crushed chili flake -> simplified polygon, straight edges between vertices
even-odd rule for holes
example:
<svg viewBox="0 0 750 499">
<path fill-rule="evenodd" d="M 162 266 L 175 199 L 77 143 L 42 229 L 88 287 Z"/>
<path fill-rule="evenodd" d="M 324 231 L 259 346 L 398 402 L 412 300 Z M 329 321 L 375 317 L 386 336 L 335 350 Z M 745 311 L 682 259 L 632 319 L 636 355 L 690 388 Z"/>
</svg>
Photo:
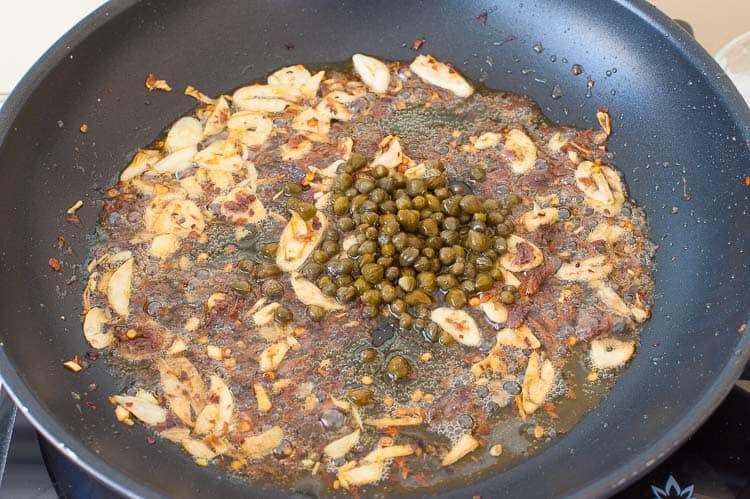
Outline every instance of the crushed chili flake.
<svg viewBox="0 0 750 499">
<path fill-rule="evenodd" d="M 156 440 L 155 437 L 152 436 L 148 436 L 146 439 L 148 444 L 151 445 L 155 444 Z"/>
<path fill-rule="evenodd" d="M 80 223 L 80 218 L 77 216 L 74 215 L 72 216 L 67 217 L 66 221 L 70 223 Z"/>
<path fill-rule="evenodd" d="M 58 247 L 62 248 L 65 244 L 65 238 L 62 236 L 58 236 L 57 240 L 58 242 Z"/>
<path fill-rule="evenodd" d="M 87 133 L 88 129 L 88 125 L 85 123 L 81 125 L 79 129 L 81 133 Z"/>
<path fill-rule="evenodd" d="M 747 329 L 747 325 L 746 323 L 742 323 L 739 327 L 738 329 L 738 333 L 742 333 Z"/>
<path fill-rule="evenodd" d="M 96 407 L 95 403 L 94 403 L 90 401 L 86 401 L 86 406 L 93 410 L 97 408 Z"/>
<path fill-rule="evenodd" d="M 416 39 L 415 39 L 412 46 L 412 50 L 417 51 L 422 47 L 425 41 L 424 39 L 418 38 Z"/>
<path fill-rule="evenodd" d="M 164 79 L 158 79 L 153 73 L 149 73 L 145 80 L 145 86 L 149 91 L 158 90 L 169 92 L 173 89 L 171 87 Z"/>
<path fill-rule="evenodd" d="M 59 260 L 56 258 L 51 258 L 48 260 L 48 264 L 51 269 L 56 272 L 60 272 L 61 268 L 61 264 Z"/>
<path fill-rule="evenodd" d="M 476 18 L 480 25 L 485 26 L 487 22 L 488 16 L 488 12 L 484 11 Z"/>
<path fill-rule="evenodd" d="M 746 186 L 750 186 L 750 176 L 746 176 L 745 179 L 745 184 Z"/>
</svg>

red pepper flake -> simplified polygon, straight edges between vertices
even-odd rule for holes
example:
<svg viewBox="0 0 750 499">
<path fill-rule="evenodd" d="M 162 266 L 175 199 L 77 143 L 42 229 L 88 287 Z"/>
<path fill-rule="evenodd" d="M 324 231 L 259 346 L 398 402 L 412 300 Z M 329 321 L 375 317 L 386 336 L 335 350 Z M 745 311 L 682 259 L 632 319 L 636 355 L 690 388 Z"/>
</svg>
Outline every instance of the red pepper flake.
<svg viewBox="0 0 750 499">
<path fill-rule="evenodd" d="M 86 134 L 88 130 L 88 125 L 85 123 L 81 125 L 79 129 L 81 133 Z"/>
<path fill-rule="evenodd" d="M 65 244 L 65 238 L 62 236 L 58 236 L 57 241 L 58 241 L 58 245 L 61 249 Z"/>
<path fill-rule="evenodd" d="M 59 260 L 55 258 L 51 258 L 48 260 L 48 264 L 51 269 L 56 272 L 60 272 L 61 268 L 61 265 Z"/>
<path fill-rule="evenodd" d="M 476 18 L 480 25 L 485 26 L 487 22 L 488 16 L 488 12 L 486 11 L 482 13 Z"/>
<path fill-rule="evenodd" d="M 93 410 L 97 409 L 96 408 L 96 405 L 92 402 L 90 401 L 85 402 L 86 406 Z"/>
<path fill-rule="evenodd" d="M 96 361 L 98 358 L 99 357 L 99 353 L 94 351 L 87 351 L 86 354 L 87 358 L 88 358 L 92 361 Z"/>
<path fill-rule="evenodd" d="M 156 440 L 156 438 L 152 436 L 148 436 L 146 439 L 148 444 L 151 445 L 155 444 Z"/>
<path fill-rule="evenodd" d="M 80 223 L 80 218 L 77 216 L 74 215 L 72 216 L 67 217 L 66 221 L 70 223 L 76 223 L 76 224 Z"/>
<path fill-rule="evenodd" d="M 747 324 L 746 323 L 742 323 L 739 327 L 738 329 L 738 333 L 742 334 L 747 328 Z"/>
<path fill-rule="evenodd" d="M 745 179 L 745 184 L 746 186 L 750 186 L 750 176 L 746 176 Z"/>
<path fill-rule="evenodd" d="M 412 46 L 412 50 L 417 51 L 422 47 L 425 41 L 424 39 L 418 38 L 416 39 L 415 39 Z"/>
<path fill-rule="evenodd" d="M 165 80 L 157 78 L 153 73 L 149 73 L 145 80 L 145 86 L 149 91 L 158 90 L 169 92 L 173 89 L 171 87 Z"/>
</svg>

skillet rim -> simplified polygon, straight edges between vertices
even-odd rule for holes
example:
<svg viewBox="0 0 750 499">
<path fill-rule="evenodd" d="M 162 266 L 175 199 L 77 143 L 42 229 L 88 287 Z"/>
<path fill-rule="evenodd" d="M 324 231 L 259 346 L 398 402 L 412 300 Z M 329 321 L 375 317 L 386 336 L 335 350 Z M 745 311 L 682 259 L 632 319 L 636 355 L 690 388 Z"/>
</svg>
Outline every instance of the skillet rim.
<svg viewBox="0 0 750 499">
<path fill-rule="evenodd" d="M 581 498 L 598 497 L 614 494 L 659 464 L 696 431 L 714 411 L 727 395 L 750 359 L 750 335 L 743 335 L 729 360 L 705 395 L 693 405 L 680 421 L 649 447 L 607 474 L 572 493 L 569 497 Z M 0 382 L 19 409 L 51 444 L 88 473 L 115 492 L 127 497 L 165 497 L 110 465 L 75 438 L 49 413 L 42 406 L 22 380 L 0 342 Z M 24 76 L 6 100 L 0 113 L 0 144 L 4 141 L 23 105 L 43 79 L 61 62 L 71 47 L 75 47 L 100 28 L 142 0 L 121 0 L 104 4 L 82 20 L 49 48 Z M 712 57 L 686 32 L 667 16 L 644 0 L 613 0 L 613 5 L 625 8 L 667 38 L 674 50 L 697 69 L 709 74 L 725 74 Z M 718 79 L 708 79 L 707 84 L 726 102 L 728 112 L 735 123 L 744 123 L 744 133 L 750 140 L 750 110 L 729 79 L 725 77 Z M 487 484 L 493 480 L 491 476 L 477 483 Z"/>
</svg>

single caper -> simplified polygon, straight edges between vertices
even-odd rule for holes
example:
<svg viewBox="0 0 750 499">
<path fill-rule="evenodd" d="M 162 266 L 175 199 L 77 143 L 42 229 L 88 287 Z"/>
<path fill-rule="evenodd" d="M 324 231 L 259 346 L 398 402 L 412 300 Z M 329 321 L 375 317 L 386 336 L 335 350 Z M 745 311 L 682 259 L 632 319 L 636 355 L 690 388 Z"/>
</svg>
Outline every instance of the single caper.
<svg viewBox="0 0 750 499">
<path fill-rule="evenodd" d="M 493 279 L 498 282 L 503 282 L 504 280 L 504 276 L 503 271 L 496 267 L 494 267 L 490 270 L 490 274 Z"/>
<path fill-rule="evenodd" d="M 399 317 L 399 326 L 402 330 L 406 330 L 406 331 L 410 330 L 413 326 L 414 320 L 412 316 L 406 313 L 402 313 Z"/>
<path fill-rule="evenodd" d="M 442 264 L 447 266 L 451 265 L 455 262 L 457 257 L 456 252 L 452 247 L 442 247 L 439 251 L 439 258 Z"/>
<path fill-rule="evenodd" d="M 464 291 L 458 288 L 454 288 L 447 292 L 445 299 L 446 303 L 451 307 L 457 309 L 463 308 L 467 304 L 467 299 L 466 295 Z"/>
<path fill-rule="evenodd" d="M 507 237 L 511 235 L 512 231 L 511 227 L 506 223 L 500 223 L 495 226 L 495 230 L 498 235 L 503 237 Z"/>
<path fill-rule="evenodd" d="M 295 195 L 299 194 L 303 192 L 303 189 L 301 185 L 294 183 L 287 183 L 286 185 L 285 183 L 283 190 L 285 195 Z"/>
<path fill-rule="evenodd" d="M 470 230 L 466 237 L 465 245 L 467 248 L 477 252 L 483 251 L 489 247 L 490 241 L 488 237 L 484 233 L 474 230 Z"/>
<path fill-rule="evenodd" d="M 326 313 L 324 308 L 314 305 L 310 305 L 307 309 L 307 314 L 310 319 L 317 322 L 324 318 Z"/>
<path fill-rule="evenodd" d="M 437 159 L 426 160 L 425 164 L 426 170 L 431 171 L 435 173 L 442 173 L 444 170 L 444 165 L 441 159 Z"/>
<path fill-rule="evenodd" d="M 419 233 L 427 237 L 437 236 L 439 232 L 438 224 L 435 220 L 431 219 L 424 219 L 419 222 L 418 227 Z"/>
<path fill-rule="evenodd" d="M 293 313 L 286 306 L 280 306 L 274 310 L 274 318 L 277 322 L 282 323 L 287 323 L 293 321 Z"/>
<path fill-rule="evenodd" d="M 449 266 L 447 270 L 451 275 L 458 276 L 463 275 L 465 268 L 465 262 L 462 260 L 456 260 L 453 264 Z"/>
<path fill-rule="evenodd" d="M 370 263 L 376 263 L 376 259 L 374 254 L 370 253 L 372 254 L 367 254 L 360 256 L 359 261 L 360 266 L 363 266 Z"/>
<path fill-rule="evenodd" d="M 502 290 L 505 291 L 512 292 L 510 293 L 515 293 L 519 290 L 518 289 L 515 285 L 509 284 L 504 286 L 503 286 Z"/>
<path fill-rule="evenodd" d="M 339 301 L 343 303 L 349 303 L 355 300 L 357 296 L 357 291 L 353 285 L 351 286 L 343 286 L 338 288 L 336 295 Z"/>
<path fill-rule="evenodd" d="M 372 179 L 364 177 L 360 177 L 354 182 L 354 186 L 359 192 L 363 194 L 367 194 L 371 192 L 375 187 L 375 183 Z"/>
<path fill-rule="evenodd" d="M 312 219 L 316 214 L 317 210 L 313 204 L 307 202 L 301 201 L 297 205 L 294 209 L 300 216 L 303 220 L 308 221 Z"/>
<path fill-rule="evenodd" d="M 512 292 L 503 290 L 500 294 L 500 299 L 502 303 L 507 304 L 511 304 L 515 303 L 515 294 Z"/>
<path fill-rule="evenodd" d="M 403 357 L 399 355 L 395 355 L 390 358 L 386 366 L 386 374 L 390 381 L 396 382 L 409 376 L 410 370 L 409 362 Z"/>
<path fill-rule="evenodd" d="M 425 242 L 426 247 L 433 249 L 434 251 L 438 251 L 443 247 L 443 243 L 442 239 L 438 236 L 431 236 L 433 237 L 428 237 Z"/>
<path fill-rule="evenodd" d="M 450 197 L 450 191 L 444 186 L 440 186 L 442 187 L 435 188 L 433 191 L 434 195 L 441 201 L 442 201 Z"/>
<path fill-rule="evenodd" d="M 420 253 L 418 249 L 414 247 L 406 247 L 401 253 L 399 257 L 399 263 L 403 266 L 412 266 L 416 261 Z M 395 245 L 395 239 L 394 242 Z"/>
<path fill-rule="evenodd" d="M 254 272 L 256 266 L 256 262 L 254 260 L 250 259 L 242 259 L 238 264 L 238 268 L 243 272 L 251 274 Z"/>
<path fill-rule="evenodd" d="M 418 272 L 422 272 L 431 270 L 432 266 L 431 261 L 428 257 L 420 256 L 414 263 L 413 268 Z"/>
<path fill-rule="evenodd" d="M 356 243 L 352 243 L 347 249 L 346 252 L 348 256 L 353 257 L 353 258 L 358 256 L 359 255 L 359 251 L 360 245 Z"/>
<path fill-rule="evenodd" d="M 371 288 L 371 285 L 361 276 L 354 280 L 353 285 L 357 292 L 357 293 L 361 295 L 366 291 Z"/>
<path fill-rule="evenodd" d="M 261 286 L 261 295 L 268 297 L 277 297 L 282 295 L 284 291 L 283 285 L 279 281 L 272 279 L 270 279 L 263 282 Z"/>
<path fill-rule="evenodd" d="M 362 362 L 368 364 L 377 361 L 379 355 L 377 350 L 373 348 L 369 347 L 360 351 L 359 357 Z"/>
<path fill-rule="evenodd" d="M 240 280 L 230 283 L 230 289 L 236 293 L 243 295 L 251 294 L 253 290 L 251 283 L 245 280 Z"/>
<path fill-rule="evenodd" d="M 437 276 L 436 281 L 437 285 L 441 290 L 446 291 L 451 289 L 457 286 L 458 284 L 456 277 L 450 274 L 444 274 Z"/>
<path fill-rule="evenodd" d="M 331 297 L 335 296 L 337 292 L 337 288 L 335 284 L 334 283 L 330 283 L 322 286 L 320 286 L 321 292 L 327 296 Z"/>
<path fill-rule="evenodd" d="M 384 268 L 384 269 L 389 267 L 393 264 L 394 260 L 394 258 L 392 257 L 386 256 L 382 256 L 376 259 L 375 263 L 376 263 Z"/>
<path fill-rule="evenodd" d="M 504 202 L 506 206 L 511 207 L 515 206 L 521 203 L 521 199 L 517 194 L 513 193 L 509 193 L 506 197 Z"/>
<path fill-rule="evenodd" d="M 352 284 L 354 280 L 351 275 L 344 275 L 337 277 L 335 280 L 335 284 L 340 287 L 343 286 L 347 286 Z"/>
<path fill-rule="evenodd" d="M 470 194 L 462 197 L 459 203 L 460 208 L 466 213 L 472 214 L 484 212 L 481 199 L 475 195 Z"/>
<path fill-rule="evenodd" d="M 257 266 L 255 272 L 255 276 L 260 279 L 264 279 L 281 275 L 281 271 L 276 264 L 261 264 Z"/>
<path fill-rule="evenodd" d="M 395 203 L 397 210 L 407 210 L 412 208 L 413 206 L 411 199 L 407 196 L 403 196 L 403 197 L 396 198 Z"/>
<path fill-rule="evenodd" d="M 390 310 L 394 315 L 399 316 L 404 313 L 407 309 L 407 305 L 404 300 L 399 298 L 393 301 L 390 305 Z"/>
<path fill-rule="evenodd" d="M 475 286 L 478 291 L 486 291 L 492 288 L 494 281 L 490 275 L 486 273 L 481 273 L 476 276 L 475 281 Z"/>
<path fill-rule="evenodd" d="M 372 169 L 372 173 L 375 178 L 379 179 L 388 176 L 388 170 L 385 166 L 378 164 L 379 165 L 375 165 Z"/>
<path fill-rule="evenodd" d="M 397 289 L 391 284 L 387 282 L 381 283 L 380 290 L 381 295 L 383 303 L 390 303 L 397 299 L 398 293 Z"/>
<path fill-rule="evenodd" d="M 433 293 L 436 289 L 436 278 L 434 272 L 420 272 L 417 276 L 417 284 L 419 288 L 427 293 Z"/>
<path fill-rule="evenodd" d="M 387 199 L 381 203 L 379 207 L 380 211 L 384 213 L 394 213 L 398 210 L 394 201 L 390 199 Z"/>
<path fill-rule="evenodd" d="M 342 217 L 337 221 L 337 225 L 339 229 L 345 232 L 348 232 L 355 228 L 355 223 L 351 217 Z"/>
<path fill-rule="evenodd" d="M 507 252 L 507 243 L 505 238 L 500 236 L 499 236 L 494 239 L 493 245 L 493 249 L 499 254 L 503 254 Z"/>
<path fill-rule="evenodd" d="M 406 191 L 411 197 L 415 196 L 420 195 L 425 193 L 427 188 L 425 180 L 422 178 L 414 178 L 407 181 L 406 187 Z"/>
<path fill-rule="evenodd" d="M 498 211 L 490 211 L 487 215 L 487 222 L 494 226 L 498 225 L 496 224 L 504 223 L 505 219 L 505 216 L 503 215 Z"/>
<path fill-rule="evenodd" d="M 367 304 L 362 308 L 363 312 L 367 317 L 371 318 L 375 318 L 379 315 L 380 311 L 379 305 Z"/>
<path fill-rule="evenodd" d="M 369 388 L 359 387 L 348 391 L 346 397 L 352 402 L 356 405 L 362 407 L 366 406 L 372 403 L 373 398 L 374 394 Z"/>
<path fill-rule="evenodd" d="M 404 298 L 404 300 L 408 305 L 415 306 L 420 304 L 429 305 L 433 302 L 429 295 L 422 291 L 417 289 L 408 293 Z"/>
<path fill-rule="evenodd" d="M 405 209 L 400 209 L 396 214 L 398 222 L 403 229 L 407 232 L 414 232 L 417 228 L 420 220 L 420 216 L 419 212 L 415 210 Z"/>
<path fill-rule="evenodd" d="M 464 276 L 471 278 L 473 278 L 476 276 L 477 272 L 475 265 L 470 262 L 466 262 L 465 265 L 464 272 Z"/>
<path fill-rule="evenodd" d="M 351 274 L 354 264 L 350 259 L 343 257 L 329 260 L 326 266 L 328 272 L 333 275 L 338 276 L 346 274 Z"/>
<path fill-rule="evenodd" d="M 440 237 L 443 242 L 447 245 L 454 245 L 458 243 L 460 238 L 459 233 L 455 230 L 444 230 L 440 232 Z"/>
<path fill-rule="evenodd" d="M 312 257 L 313 261 L 317 263 L 322 264 L 326 263 L 330 258 L 330 255 L 326 252 L 320 249 L 313 251 Z"/>
<path fill-rule="evenodd" d="M 353 169 L 353 171 L 359 170 L 366 165 L 367 161 L 366 157 L 359 153 L 353 152 L 350 156 L 346 163 L 350 165 Z"/>
<path fill-rule="evenodd" d="M 431 323 L 426 324 L 422 331 L 422 334 L 425 340 L 430 341 L 428 342 L 434 343 L 438 341 L 442 331 L 440 327 L 434 322 L 429 322 Z"/>
<path fill-rule="evenodd" d="M 469 177 L 473 180 L 478 181 L 482 181 L 486 179 L 486 173 L 485 169 L 480 166 L 475 166 L 470 169 L 469 173 Z"/>
<path fill-rule="evenodd" d="M 372 284 L 376 284 L 382 281 L 384 274 L 384 268 L 376 263 L 369 263 L 362 266 L 361 269 L 362 275 L 366 281 Z"/>
<path fill-rule="evenodd" d="M 333 210 L 336 215 L 343 215 L 349 212 L 350 206 L 350 202 L 348 198 L 344 196 L 339 196 L 334 199 Z"/>
<path fill-rule="evenodd" d="M 347 190 L 352 186 L 354 181 L 352 177 L 349 173 L 343 172 L 336 176 L 334 182 L 333 189 L 336 191 L 342 192 Z"/>
<path fill-rule="evenodd" d="M 389 281 L 392 282 L 396 282 L 400 276 L 400 271 L 398 267 L 394 266 L 391 266 L 386 269 L 384 277 Z"/>
<path fill-rule="evenodd" d="M 448 216 L 455 216 L 459 215 L 461 210 L 460 203 L 460 197 L 453 196 L 445 199 L 441 202 L 441 210 Z"/>
<path fill-rule="evenodd" d="M 416 278 L 412 276 L 401 276 L 398 281 L 398 285 L 406 292 L 410 292 L 416 289 L 417 283 Z"/>
<path fill-rule="evenodd" d="M 369 196 L 369 200 L 379 205 L 385 201 L 388 197 L 387 192 L 379 188 L 377 188 L 370 192 Z"/>
<path fill-rule="evenodd" d="M 485 256 L 477 256 L 473 262 L 477 270 L 481 272 L 487 271 L 491 269 L 493 265 L 493 263 L 491 259 Z"/>
<path fill-rule="evenodd" d="M 377 249 L 377 245 L 376 241 L 372 240 L 366 240 L 358 246 L 358 250 L 357 254 L 360 256 L 370 254 L 374 254 Z"/>
<path fill-rule="evenodd" d="M 427 324 L 427 321 L 421 318 L 419 318 L 414 321 L 414 327 L 413 325 L 414 330 L 421 333 Z"/>
<path fill-rule="evenodd" d="M 317 280 L 317 284 L 319 288 L 321 288 L 330 284 L 333 284 L 333 280 L 330 276 L 325 275 L 321 277 Z"/>
<path fill-rule="evenodd" d="M 427 188 L 432 191 L 436 191 L 442 188 L 445 188 L 448 184 L 448 179 L 443 175 L 431 175 L 426 178 Z"/>
<path fill-rule="evenodd" d="M 450 345 L 456 342 L 455 338 L 445 330 L 442 330 L 440 334 L 439 339 L 440 344 L 445 345 L 445 346 Z"/>
</svg>

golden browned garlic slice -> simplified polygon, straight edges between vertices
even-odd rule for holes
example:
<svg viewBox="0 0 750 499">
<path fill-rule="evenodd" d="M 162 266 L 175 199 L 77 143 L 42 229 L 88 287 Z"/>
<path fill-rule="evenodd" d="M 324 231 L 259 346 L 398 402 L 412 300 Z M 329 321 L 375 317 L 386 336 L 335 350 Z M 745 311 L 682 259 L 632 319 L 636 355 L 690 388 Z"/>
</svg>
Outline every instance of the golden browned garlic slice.
<svg viewBox="0 0 750 499">
<path fill-rule="evenodd" d="M 250 98 L 235 103 L 239 110 L 260 113 L 279 113 L 284 111 L 290 104 L 288 101 L 278 98 Z"/>
<path fill-rule="evenodd" d="M 111 344 L 114 340 L 114 332 L 104 330 L 106 324 L 109 319 L 105 311 L 98 307 L 92 307 L 86 314 L 83 325 L 83 330 L 85 338 L 93 348 L 100 349 L 105 348 Z"/>
<path fill-rule="evenodd" d="M 343 457 L 359 442 L 360 436 L 360 430 L 358 429 L 351 433 L 329 443 L 323 450 L 324 454 L 329 457 L 334 459 Z"/>
<path fill-rule="evenodd" d="M 205 138 L 216 134 L 224 130 L 226 127 L 230 112 L 230 107 L 226 98 L 222 96 L 216 102 L 211 113 L 206 120 L 203 130 L 203 137 Z"/>
<path fill-rule="evenodd" d="M 124 182 L 128 181 L 140 175 L 157 163 L 161 157 L 159 151 L 153 150 L 140 150 L 135 155 L 128 166 L 123 171 L 120 176 L 120 180 Z"/>
<path fill-rule="evenodd" d="M 352 60 L 355 72 L 358 74 L 367 87 L 375 93 L 382 94 L 387 91 L 390 81 L 390 72 L 387 66 L 381 61 L 375 58 L 361 54 L 356 54 L 352 56 Z"/>
<path fill-rule="evenodd" d="M 197 435 L 202 435 L 210 433 L 214 430 L 216 421 L 217 421 L 219 413 L 218 404 L 212 403 L 204 406 L 204 407 L 198 414 L 193 429 L 193 433 Z"/>
<path fill-rule="evenodd" d="M 520 272 L 530 270 L 542 264 L 543 260 L 543 253 L 538 247 L 527 240 L 512 233 L 507 239 L 507 252 L 500 258 L 500 264 L 506 269 L 512 272 Z"/>
<path fill-rule="evenodd" d="M 386 428 L 392 426 L 396 427 L 399 426 L 411 426 L 423 424 L 423 420 L 421 416 L 415 414 L 410 416 L 394 416 L 396 417 L 387 416 L 376 418 L 369 418 L 363 421 L 365 425 L 372 426 L 379 428 Z"/>
<path fill-rule="evenodd" d="M 144 423 L 152 426 L 166 422 L 167 411 L 154 402 L 147 401 L 142 398 L 133 396 L 121 396 L 117 395 L 112 397 L 114 401 Z"/>
<path fill-rule="evenodd" d="M 189 146 L 171 153 L 154 164 L 152 168 L 156 173 L 177 173 L 192 166 L 194 157 L 197 152 L 197 148 L 194 146 Z"/>
<path fill-rule="evenodd" d="M 303 83 L 300 87 L 300 91 L 306 99 L 310 99 L 314 98 L 317 94 L 320 84 L 325 76 L 325 71 L 320 71 L 312 76 Z"/>
<path fill-rule="evenodd" d="M 214 434 L 219 436 L 226 434 L 229 430 L 233 415 L 235 406 L 234 400 L 231 392 L 223 380 L 220 376 L 212 375 L 210 378 L 210 386 L 208 399 L 214 401 L 218 408 L 218 412 L 213 431 Z"/>
<path fill-rule="evenodd" d="M 562 137 L 562 136 L 559 132 L 555 132 L 548 141 L 547 148 L 549 150 L 552 152 L 559 152 L 562 148 L 568 141 Z"/>
<path fill-rule="evenodd" d="M 551 362 L 548 358 L 542 361 L 539 354 L 534 350 L 530 355 L 525 374 L 522 389 L 522 407 L 526 414 L 531 414 L 541 406 L 545 401 L 547 396 L 550 391 L 555 380 L 555 372 Z"/>
<path fill-rule="evenodd" d="M 440 62 L 430 55 L 418 55 L 409 67 L 418 77 L 427 83 L 450 91 L 459 97 L 468 97 L 474 92 L 474 88 L 450 65 Z"/>
<path fill-rule="evenodd" d="M 354 467 L 349 467 L 343 466 L 339 468 L 337 476 L 341 485 L 348 489 L 350 486 L 359 486 L 377 482 L 381 479 L 385 470 L 384 464 L 380 462 L 376 462 Z"/>
<path fill-rule="evenodd" d="M 217 199 L 220 204 L 222 214 L 231 222 L 244 225 L 250 223 L 254 223 L 264 219 L 267 215 L 267 211 L 255 193 L 255 187 L 245 180 L 239 184 L 226 195 Z"/>
<path fill-rule="evenodd" d="M 448 307 L 439 307 L 431 312 L 430 319 L 447 332 L 458 342 L 463 345 L 473 347 L 479 346 L 481 342 L 481 336 L 480 331 L 475 321 L 468 313 L 463 310 L 459 310 Z"/>
<path fill-rule="evenodd" d="M 177 236 L 173 234 L 162 234 L 155 236 L 150 245 L 149 252 L 152 256 L 159 258 L 165 258 L 175 253 L 179 246 L 179 242 Z"/>
<path fill-rule="evenodd" d="M 334 299 L 325 295 L 315 284 L 298 274 L 294 273 L 291 277 L 291 282 L 292 288 L 299 301 L 307 305 L 321 307 L 327 310 L 342 310 L 346 308 Z"/>
<path fill-rule="evenodd" d="M 273 121 L 258 113 L 247 111 L 242 111 L 232 114 L 227 123 L 227 127 L 231 132 L 236 131 L 244 131 L 242 135 L 242 143 L 248 146 L 261 145 L 265 143 L 271 135 L 273 128 Z"/>
<path fill-rule="evenodd" d="M 206 443 L 200 440 L 190 438 L 186 438 L 180 442 L 185 450 L 195 458 L 198 459 L 203 459 L 210 460 L 217 456 L 217 453 L 212 450 Z"/>
<path fill-rule="evenodd" d="M 292 128 L 306 135 L 312 139 L 318 139 L 327 135 L 330 130 L 331 115 L 329 113 L 320 111 L 312 108 L 307 108 L 298 114 L 292 121 Z"/>
<path fill-rule="evenodd" d="M 596 165 L 590 161 L 582 161 L 578 166 L 575 172 L 576 186 L 584 193 L 587 204 L 604 215 L 612 216 L 618 213 L 624 204 L 625 196 L 621 178 L 613 169 L 603 165 Z"/>
<path fill-rule="evenodd" d="M 414 448 L 410 445 L 405 444 L 401 445 L 394 445 L 387 447 L 377 447 L 360 460 L 363 463 L 382 462 L 399 457 L 405 457 L 414 454 Z"/>
<path fill-rule="evenodd" d="M 448 466 L 453 464 L 479 447 L 479 442 L 469 433 L 464 434 L 448 452 L 441 462 L 442 466 Z"/>
<path fill-rule="evenodd" d="M 200 414 L 204 406 L 203 394 L 204 390 L 204 385 L 199 373 L 192 363 L 186 357 L 176 357 L 158 361 L 158 368 L 160 375 L 160 381 L 164 394 L 173 413 L 187 425 L 193 426 L 193 414 Z"/>
<path fill-rule="evenodd" d="M 542 208 L 535 202 L 532 209 L 522 215 L 521 220 L 527 231 L 532 232 L 545 225 L 550 225 L 556 222 L 559 218 L 558 209 L 552 207 Z"/>
<path fill-rule="evenodd" d="M 159 432 L 160 437 L 175 443 L 180 443 L 185 439 L 189 438 L 190 434 L 190 430 L 188 428 L 178 427 L 172 427 Z"/>
<path fill-rule="evenodd" d="M 304 220 L 296 211 L 291 211 L 291 217 L 281 234 L 276 257 L 276 264 L 283 271 L 288 272 L 292 272 L 298 269 L 311 254 L 320 241 L 327 226 L 327 219 L 322 212 L 316 212 L 315 219 L 320 227 L 313 229 L 313 224 Z"/>
<path fill-rule="evenodd" d="M 565 281 L 572 281 L 587 282 L 602 279 L 608 275 L 613 269 L 612 265 L 607 262 L 607 257 L 603 255 L 592 257 L 577 261 L 563 263 L 555 274 L 558 279 Z"/>
<path fill-rule="evenodd" d="M 298 64 L 299 65 L 290 66 L 282 68 L 270 75 L 267 79 L 268 84 L 272 87 L 291 88 L 299 88 L 312 77 L 311 73 L 302 65 Z"/>
<path fill-rule="evenodd" d="M 625 317 L 630 317 L 630 310 L 622 298 L 610 287 L 600 280 L 594 280 L 589 283 L 590 287 L 596 291 L 597 295 L 604 305 L 611 311 L 618 315 Z"/>
<path fill-rule="evenodd" d="M 174 152 L 189 147 L 194 146 L 203 139 L 203 128 L 200 122 L 196 118 L 190 117 L 184 117 L 179 119 L 171 126 L 164 143 L 164 149 L 168 152 Z"/>
<path fill-rule="evenodd" d="M 116 271 L 111 276 L 107 284 L 107 297 L 110 307 L 119 315 L 124 318 L 127 318 L 129 314 L 129 306 L 130 302 L 134 260 L 131 257 L 118 267 Z"/>
<path fill-rule="evenodd" d="M 212 143 L 203 149 L 194 156 L 194 162 L 200 167 L 210 171 L 220 171 L 232 173 L 237 173 L 243 168 L 243 161 L 238 148 L 233 144 L 225 140 L 217 140 Z"/>
<path fill-rule="evenodd" d="M 604 338 L 600 339 L 595 339 L 591 341 L 590 359 L 593 366 L 598 369 L 613 369 L 624 365 L 632 356 L 635 350 L 635 345 L 633 341 L 622 341 L 612 338 Z"/>
<path fill-rule="evenodd" d="M 372 161 L 372 165 L 382 165 L 391 168 L 399 166 L 403 161 L 404 157 L 400 143 L 397 137 L 388 134 L 379 144 L 379 152 Z"/>
<path fill-rule="evenodd" d="M 307 155 L 312 149 L 312 143 L 307 140 L 297 141 L 294 145 L 288 143 L 284 144 L 280 147 L 280 152 L 282 160 L 287 161 L 292 161 L 300 159 Z"/>
<path fill-rule="evenodd" d="M 281 306 L 278 302 L 274 302 L 264 306 L 257 311 L 252 316 L 254 323 L 258 326 L 264 326 L 270 324 L 274 319 L 275 311 Z"/>
<path fill-rule="evenodd" d="M 259 359 L 259 366 L 262 371 L 267 372 L 276 369 L 280 364 L 286 355 L 290 348 L 286 341 L 280 341 L 264 349 L 261 353 Z"/>
<path fill-rule="evenodd" d="M 514 286 L 519 287 L 521 283 L 519 279 L 511 272 L 499 265 L 499 270 L 503 273 L 503 281 L 506 285 L 510 285 Z"/>
<path fill-rule="evenodd" d="M 278 426 L 273 426 L 272 428 L 255 436 L 247 437 L 242 441 L 241 448 L 246 453 L 249 458 L 255 458 L 262 457 L 271 453 L 279 444 L 283 438 L 283 430 Z"/>
<path fill-rule="evenodd" d="M 527 172 L 534 168 L 535 163 L 537 159 L 537 150 L 536 146 L 526 133 L 518 129 L 511 129 L 506 136 L 505 150 L 512 152 L 514 158 L 510 163 L 512 172 L 519 175 Z"/>
<path fill-rule="evenodd" d="M 617 225 L 605 222 L 601 222 L 590 232 L 586 239 L 587 242 L 600 241 L 605 241 L 606 243 L 613 244 L 619 239 L 624 236 L 626 232 L 625 229 Z"/>
<path fill-rule="evenodd" d="M 524 323 L 515 328 L 505 328 L 497 333 L 497 343 L 500 345 L 511 346 L 522 349 L 530 348 L 535 349 L 539 348 L 542 345 L 531 331 Z"/>
<path fill-rule="evenodd" d="M 491 301 L 481 303 L 480 307 L 488 319 L 492 322 L 500 324 L 503 323 L 507 320 L 508 314 L 507 307 L 503 304 L 499 302 Z"/>
<path fill-rule="evenodd" d="M 181 199 L 163 203 L 159 200 L 154 200 L 147 208 L 144 214 L 144 222 L 146 227 L 150 232 L 158 234 L 173 234 L 179 237 L 185 237 L 191 232 L 202 233 L 205 227 L 204 215 L 193 201 Z"/>
<path fill-rule="evenodd" d="M 332 91 L 325 96 L 315 108 L 318 112 L 330 114 L 336 120 L 346 121 L 351 120 L 353 115 L 346 105 L 356 100 L 356 97 L 341 91 Z"/>
</svg>

